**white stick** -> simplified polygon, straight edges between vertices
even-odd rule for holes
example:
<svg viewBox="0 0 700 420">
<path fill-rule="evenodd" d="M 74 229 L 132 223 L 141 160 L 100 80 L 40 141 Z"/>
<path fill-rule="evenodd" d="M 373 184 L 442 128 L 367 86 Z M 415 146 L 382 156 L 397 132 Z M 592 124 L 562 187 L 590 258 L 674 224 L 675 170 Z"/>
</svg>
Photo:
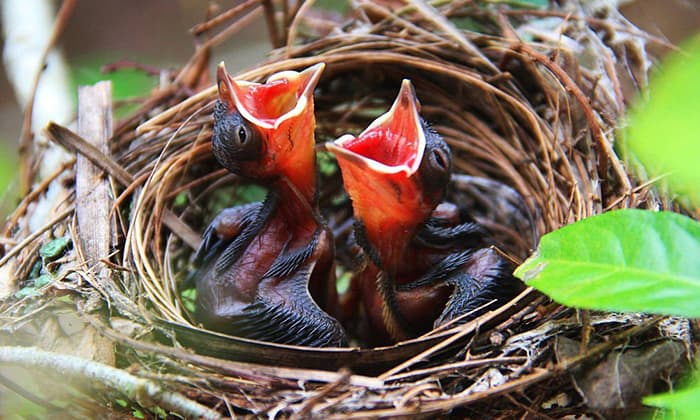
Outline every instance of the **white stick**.
<svg viewBox="0 0 700 420">
<path fill-rule="evenodd" d="M 3 58 L 8 78 L 14 89 L 17 100 L 23 110 L 26 110 L 30 97 L 35 75 L 42 65 L 41 58 L 51 36 L 54 25 L 54 2 L 50 0 L 1 0 L 2 10 L 2 24 L 5 40 L 4 45 Z M 32 130 L 35 134 L 34 147 L 47 145 L 47 140 L 40 135 L 42 129 L 51 120 L 66 126 L 74 117 L 74 102 L 71 98 L 69 71 L 61 52 L 54 48 L 47 56 L 45 69 L 41 78 L 36 92 L 32 118 Z M 68 161 L 71 157 L 64 149 L 50 144 L 41 163 L 39 178 L 42 179 L 54 172 L 59 166 Z"/>
</svg>

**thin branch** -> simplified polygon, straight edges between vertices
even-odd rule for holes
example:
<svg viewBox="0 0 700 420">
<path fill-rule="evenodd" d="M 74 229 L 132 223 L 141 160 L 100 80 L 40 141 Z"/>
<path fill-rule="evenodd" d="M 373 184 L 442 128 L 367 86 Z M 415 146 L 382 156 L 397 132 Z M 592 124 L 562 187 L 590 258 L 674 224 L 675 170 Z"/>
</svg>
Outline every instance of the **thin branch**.
<svg viewBox="0 0 700 420">
<path fill-rule="evenodd" d="M 199 35 L 217 26 L 230 19 L 234 18 L 247 9 L 257 5 L 261 0 L 247 0 L 221 13 L 206 21 L 196 25 L 190 29 L 190 32 L 195 35 Z"/>
<path fill-rule="evenodd" d="M 129 399 L 137 402 L 145 408 L 153 409 L 160 408 L 177 413 L 187 418 L 220 419 L 221 414 L 187 398 L 179 393 L 169 391 L 151 381 L 131 375 L 125 371 L 104 364 L 70 355 L 60 354 L 29 347 L 0 346 L 0 363 L 16 365 L 42 372 L 53 372 L 59 375 L 78 379 L 105 386 L 113 391 L 122 393 Z"/>
</svg>

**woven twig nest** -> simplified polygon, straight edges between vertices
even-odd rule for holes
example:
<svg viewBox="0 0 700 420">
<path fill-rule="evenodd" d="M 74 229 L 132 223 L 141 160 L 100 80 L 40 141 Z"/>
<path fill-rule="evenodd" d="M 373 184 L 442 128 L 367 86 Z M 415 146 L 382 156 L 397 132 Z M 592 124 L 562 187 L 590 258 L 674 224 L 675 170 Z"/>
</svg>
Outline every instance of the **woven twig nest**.
<svg viewBox="0 0 700 420">
<path fill-rule="evenodd" d="M 27 236 L 27 221 L 51 181 L 45 181 L 21 203 L 7 230 L 22 247 L 1 260 L 22 288 L 48 269 L 54 270 L 51 293 L 31 297 L 11 296 L 1 303 L 7 330 L 21 331 L 38 318 L 44 307 L 77 307 L 81 318 L 117 346 L 118 366 L 130 366 L 139 375 L 159 381 L 162 387 L 225 414 L 246 413 L 262 416 L 312 415 L 391 416 L 456 412 L 467 416 L 559 416 L 597 411 L 581 383 L 569 375 L 584 363 L 605 364 L 604 354 L 622 344 L 644 345 L 684 329 L 657 328 L 658 318 L 590 313 L 582 317 L 528 289 L 506 305 L 463 325 L 446 328 L 389 348 L 312 349 L 236 340 L 202 330 L 193 320 L 184 283 L 201 232 L 220 208 L 260 197 L 261 191 L 219 167 L 211 153 L 212 109 L 217 94 L 214 86 L 190 95 L 183 85 L 205 55 L 199 52 L 174 83 L 151 95 L 136 115 L 119 123 L 107 151 L 91 153 L 69 133 L 54 128 L 48 132 L 64 144 L 71 144 L 108 173 L 113 198 L 110 262 L 86 259 L 74 214 L 74 196 L 68 196 L 58 216 L 39 235 Z M 291 45 L 272 52 L 270 60 L 236 77 L 257 82 L 280 70 L 298 70 L 323 61 L 327 66 L 315 94 L 317 141 L 324 142 L 348 132 L 357 132 L 390 106 L 402 78 L 412 79 L 426 120 L 446 139 L 453 151 L 455 172 L 448 196 L 494 232 L 497 247 L 517 265 L 535 249 L 540 235 L 583 218 L 617 208 L 669 208 L 669 204 L 629 174 L 613 149 L 615 131 L 630 93 L 645 85 L 649 61 L 644 48 L 649 39 L 605 2 L 564 2 L 548 10 L 513 9 L 450 1 L 436 9 L 418 4 L 398 10 L 369 2 L 356 3 L 352 19 L 328 33 L 320 34 L 322 14 L 297 14 L 288 33 Z M 322 156 L 321 205 L 331 227 L 338 232 L 351 215 L 337 168 Z M 40 259 L 37 249 L 63 236 L 70 236 L 74 248 L 63 256 Z M 68 289 L 75 298 L 68 304 L 58 298 Z M 676 359 L 662 367 L 666 373 L 681 359 L 685 346 Z M 310 36 L 303 38 L 297 29 L 306 25 Z M 581 352 L 564 350 L 582 341 Z M 197 339 L 183 332 L 201 331 Z M 479 33 L 456 27 L 479 27 Z"/>
</svg>

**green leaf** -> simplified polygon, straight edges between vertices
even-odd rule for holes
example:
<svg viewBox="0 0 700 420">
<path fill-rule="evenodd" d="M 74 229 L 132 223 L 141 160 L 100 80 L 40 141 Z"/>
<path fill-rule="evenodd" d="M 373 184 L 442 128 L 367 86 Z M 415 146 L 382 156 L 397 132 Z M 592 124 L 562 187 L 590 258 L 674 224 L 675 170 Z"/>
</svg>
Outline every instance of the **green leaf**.
<svg viewBox="0 0 700 420">
<path fill-rule="evenodd" d="M 21 299 L 29 297 L 34 297 L 39 296 L 42 294 L 34 287 L 29 287 L 29 286 L 21 289 L 17 291 L 13 296 L 17 299 Z"/>
<path fill-rule="evenodd" d="M 329 152 L 325 151 L 321 151 L 317 153 L 317 159 L 318 163 L 319 171 L 323 176 L 331 176 L 335 174 L 338 170 L 337 162 L 334 156 Z"/>
<path fill-rule="evenodd" d="M 589 309 L 658 313 L 700 318 L 700 228 L 700 224 L 690 218 L 671 212 L 656 212 L 641 210 L 618 210 L 585 219 L 544 236 L 535 254 L 516 269 L 515 275 L 562 304 Z"/>
<path fill-rule="evenodd" d="M 194 313 L 196 308 L 196 288 L 189 288 L 191 289 L 186 289 L 181 292 L 181 299 L 185 307 L 190 313 Z"/>
<path fill-rule="evenodd" d="M 696 205 L 700 205 L 700 164 L 700 105 L 700 84 L 697 77 L 700 72 L 700 36 L 697 36 L 682 48 L 683 52 L 673 56 L 665 62 L 650 83 L 649 100 L 637 104 L 630 116 L 624 149 L 638 159 L 651 177 L 664 176 L 669 185 L 675 192 L 685 195 Z"/>
<path fill-rule="evenodd" d="M 16 149 L 12 146 L 14 142 L 7 138 L 2 138 L 0 141 L 0 164 L 0 198 L 1 196 L 0 205 L 14 203 L 18 192 L 10 188 L 17 178 L 18 168 L 18 162 Z M 7 210 L 11 207 L 8 205 Z M 8 203 L 3 203 L 4 200 Z"/>
<path fill-rule="evenodd" d="M 168 412 L 163 409 L 164 408 L 158 407 L 156 407 L 151 409 L 153 413 L 157 415 L 157 417 L 163 419 L 167 419 L 168 417 Z"/>
<path fill-rule="evenodd" d="M 38 277 L 34 279 L 34 287 L 36 288 L 40 288 L 51 283 L 53 281 L 53 277 L 51 275 L 47 274 L 43 274 Z"/>
<path fill-rule="evenodd" d="M 236 193 L 235 191 L 236 199 L 235 204 L 245 204 L 264 200 L 264 199 L 267 194 L 267 190 L 263 187 L 256 185 L 253 184 L 249 185 L 242 185 L 236 188 Z"/>
<path fill-rule="evenodd" d="M 64 252 L 70 242 L 71 241 L 69 237 L 60 237 L 62 238 L 57 238 L 42 246 L 39 252 L 41 257 L 45 259 L 53 259 L 59 256 Z"/>
<path fill-rule="evenodd" d="M 32 267 L 32 268 L 28 276 L 28 278 L 35 278 L 40 276 L 41 270 L 43 267 L 43 263 L 42 265 L 41 261 L 36 261 Z"/>
<path fill-rule="evenodd" d="M 110 80 L 112 84 L 112 94 L 115 101 L 147 96 L 150 91 L 157 86 L 158 78 L 141 70 L 132 68 L 123 68 L 107 73 L 101 71 L 104 64 L 116 62 L 122 53 L 116 52 L 110 54 L 96 55 L 75 59 L 72 65 L 72 77 L 75 87 L 71 90 L 76 93 L 74 99 L 77 104 L 77 87 L 81 85 L 91 85 L 103 80 Z M 115 108 L 115 113 L 118 117 L 126 115 L 138 108 L 138 104 L 130 104 Z"/>
<path fill-rule="evenodd" d="M 349 9 L 349 1 L 345 0 L 318 0 L 314 3 L 314 7 L 320 9 L 332 11 L 336 12 L 342 15 Z"/>
<path fill-rule="evenodd" d="M 349 290 L 353 273 L 347 270 L 339 265 L 336 265 L 336 286 L 338 294 L 344 294 Z"/>
<path fill-rule="evenodd" d="M 187 191 L 183 191 L 183 192 L 178 193 L 173 201 L 173 206 L 178 207 L 180 207 L 186 205 L 188 201 L 188 195 Z"/>
<path fill-rule="evenodd" d="M 675 411 L 675 417 L 678 419 L 696 419 L 700 410 L 700 383 L 696 382 L 688 387 L 677 391 L 645 397 L 643 400 L 643 404 Z"/>
</svg>

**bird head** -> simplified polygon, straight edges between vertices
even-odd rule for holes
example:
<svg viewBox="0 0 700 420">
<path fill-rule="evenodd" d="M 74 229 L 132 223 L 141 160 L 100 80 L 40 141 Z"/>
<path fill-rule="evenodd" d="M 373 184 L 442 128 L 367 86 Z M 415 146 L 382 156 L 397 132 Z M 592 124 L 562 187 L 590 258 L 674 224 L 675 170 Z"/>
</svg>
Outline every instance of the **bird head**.
<svg viewBox="0 0 700 420">
<path fill-rule="evenodd" d="M 222 62 L 217 68 L 217 79 L 219 98 L 215 106 L 214 117 L 215 121 L 212 140 L 213 152 L 220 164 L 232 172 L 247 178 L 263 182 L 272 182 L 284 178 L 311 200 L 315 190 L 315 145 L 314 134 L 315 126 L 313 92 L 326 64 L 320 63 L 301 71 L 284 71 L 271 75 L 265 83 L 258 83 L 236 80 L 227 73 Z"/>
<path fill-rule="evenodd" d="M 399 93 L 390 110 L 376 119 L 359 136 L 345 135 L 325 145 L 336 157 L 341 169 L 345 188 L 353 202 L 354 217 L 364 225 L 368 239 L 376 248 L 385 264 L 401 258 L 401 248 L 407 244 L 419 225 L 425 221 L 444 196 L 451 169 L 451 155 L 448 146 L 438 134 L 428 127 L 419 114 L 419 104 L 410 81 L 404 79 Z"/>
</svg>

